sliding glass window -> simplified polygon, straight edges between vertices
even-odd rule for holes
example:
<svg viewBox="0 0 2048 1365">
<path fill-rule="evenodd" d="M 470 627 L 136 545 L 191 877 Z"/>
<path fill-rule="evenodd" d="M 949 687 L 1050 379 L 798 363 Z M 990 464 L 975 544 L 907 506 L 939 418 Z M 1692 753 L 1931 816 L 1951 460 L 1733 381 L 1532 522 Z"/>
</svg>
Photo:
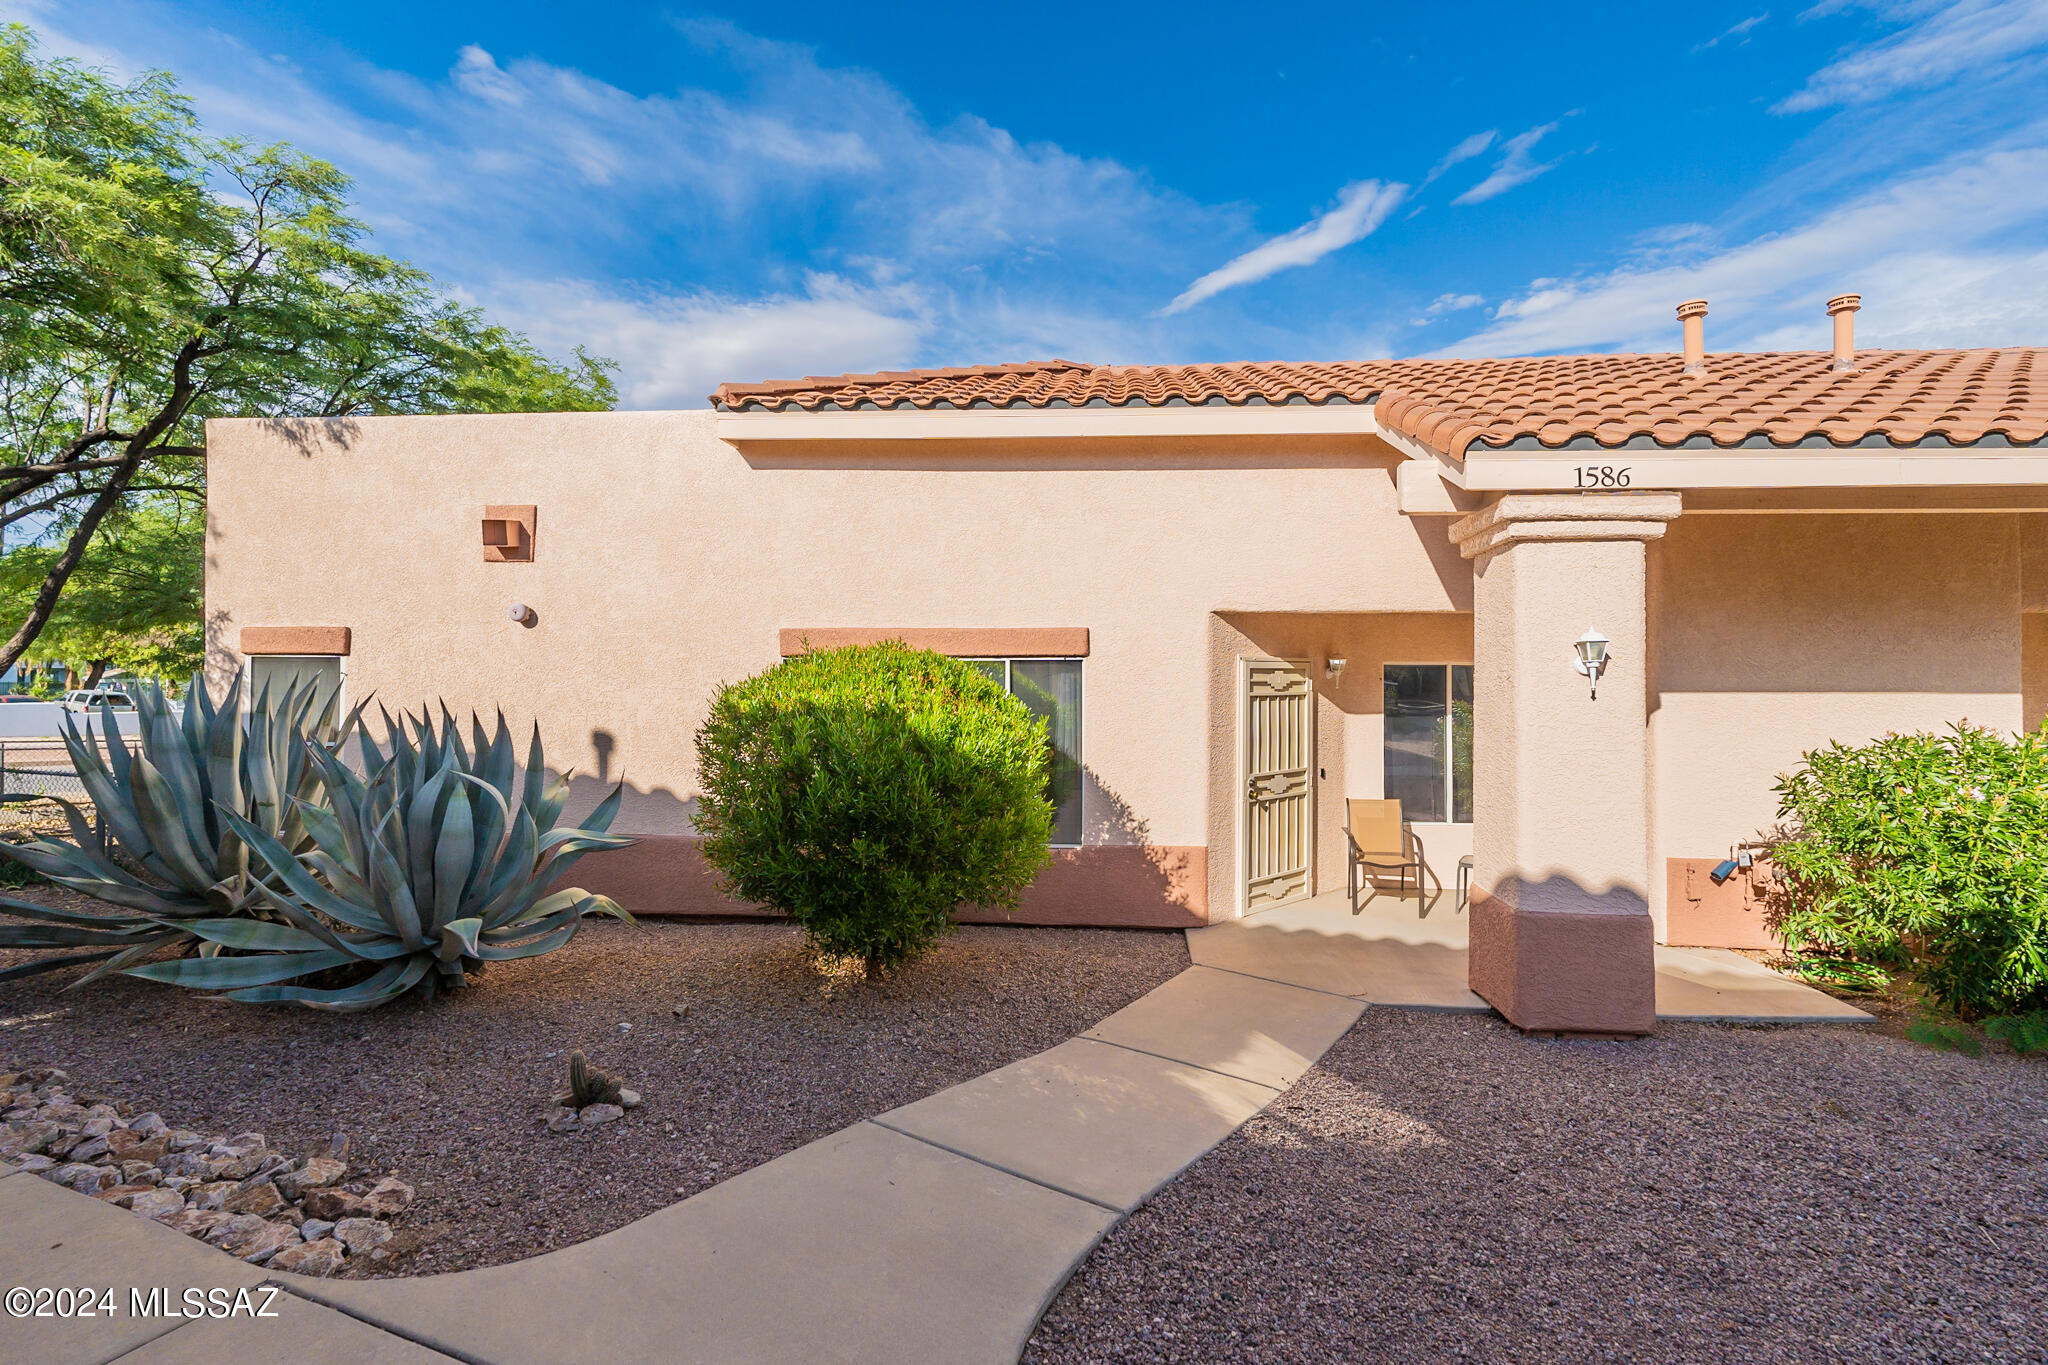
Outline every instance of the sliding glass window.
<svg viewBox="0 0 2048 1365">
<path fill-rule="evenodd" d="M 1049 781 L 1048 798 L 1055 808 L 1052 843 L 1057 846 L 1079 846 L 1082 834 L 1082 659 L 981 659 L 968 661 L 1019 698 L 1033 715 L 1047 720 Z"/>
<path fill-rule="evenodd" d="M 1472 735 L 1473 671 L 1471 665 L 1403 664 L 1384 667 L 1384 795 L 1402 801 L 1402 815 L 1411 821 L 1469 823 L 1472 818 Z"/>
</svg>

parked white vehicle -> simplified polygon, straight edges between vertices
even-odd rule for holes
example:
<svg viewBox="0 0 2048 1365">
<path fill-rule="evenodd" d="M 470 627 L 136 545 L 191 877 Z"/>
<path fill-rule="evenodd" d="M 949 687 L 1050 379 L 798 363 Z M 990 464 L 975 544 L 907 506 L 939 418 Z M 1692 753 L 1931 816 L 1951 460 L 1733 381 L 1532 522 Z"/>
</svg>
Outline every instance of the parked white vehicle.
<svg viewBox="0 0 2048 1365">
<path fill-rule="evenodd" d="M 124 691 L 102 688 L 71 690 L 64 695 L 61 704 L 67 712 L 97 714 L 103 701 L 116 712 L 131 712 L 136 709 L 134 699 Z"/>
</svg>

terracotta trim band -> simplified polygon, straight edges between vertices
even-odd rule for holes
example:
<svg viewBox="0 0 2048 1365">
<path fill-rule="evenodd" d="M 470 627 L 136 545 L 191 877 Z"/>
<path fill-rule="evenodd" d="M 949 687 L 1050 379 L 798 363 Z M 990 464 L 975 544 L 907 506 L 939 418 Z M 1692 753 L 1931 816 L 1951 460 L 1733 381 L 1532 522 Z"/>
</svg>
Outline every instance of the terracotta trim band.
<svg viewBox="0 0 2048 1365">
<path fill-rule="evenodd" d="M 786 658 L 804 652 L 807 643 L 811 649 L 827 649 L 899 639 L 914 648 L 925 649 L 954 657 L 1086 657 L 1090 651 L 1089 628 L 813 628 L 783 628 L 779 633 L 780 654 Z"/>
<path fill-rule="evenodd" d="M 240 635 L 240 652 L 245 655 L 324 655 L 345 656 L 351 653 L 351 628 L 346 626 L 251 626 L 242 628 Z"/>
<path fill-rule="evenodd" d="M 964 908 L 957 916 L 962 922 L 1179 929 L 1207 924 L 1208 849 L 1204 846 L 1095 845 L 1054 851 L 1051 863 L 1026 890 L 1018 911 L 1010 916 Z M 768 916 L 774 913 L 730 897 L 721 889 L 719 876 L 703 857 L 697 838 L 689 835 L 638 835 L 636 845 L 594 853 L 569 875 L 580 886 L 612 896 L 637 916 L 710 915 Z"/>
</svg>

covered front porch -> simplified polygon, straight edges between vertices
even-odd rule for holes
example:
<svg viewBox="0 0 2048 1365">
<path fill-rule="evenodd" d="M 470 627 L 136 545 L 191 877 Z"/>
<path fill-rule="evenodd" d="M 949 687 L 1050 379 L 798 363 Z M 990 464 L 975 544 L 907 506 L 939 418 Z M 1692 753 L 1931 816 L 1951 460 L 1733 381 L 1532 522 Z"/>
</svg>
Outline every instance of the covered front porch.
<svg viewBox="0 0 2048 1365">
<path fill-rule="evenodd" d="M 1195 964 L 1390 1006 L 1430 1010 L 1485 1012 L 1491 1007 L 1468 987 L 1468 915 L 1453 890 L 1420 897 L 1382 892 L 1370 895 L 1353 915 L 1341 887 L 1188 932 L 1189 951 Z M 1656 1017 L 1660 1020 L 1705 1020 L 1736 1023 L 1871 1023 L 1871 1015 L 1731 950 L 1658 945 L 1654 947 Z"/>
</svg>

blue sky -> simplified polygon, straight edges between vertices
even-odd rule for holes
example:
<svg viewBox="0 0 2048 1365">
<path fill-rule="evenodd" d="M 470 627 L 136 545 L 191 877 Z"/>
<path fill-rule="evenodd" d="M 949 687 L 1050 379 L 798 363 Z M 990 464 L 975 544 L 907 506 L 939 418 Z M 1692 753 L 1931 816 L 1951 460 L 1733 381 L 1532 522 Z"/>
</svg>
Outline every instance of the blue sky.
<svg viewBox="0 0 2048 1365">
<path fill-rule="evenodd" d="M 1818 4 L 1015 6 L 760 5 L 707 10 L 620 4 L 0 0 L 0 14 L 32 24 L 49 48 L 125 75 L 156 65 L 178 74 L 212 132 L 295 143 L 348 171 L 379 242 L 558 352 L 579 342 L 618 359 L 628 406 L 695 407 L 719 380 L 1052 357 L 1131 363 L 1673 349 L 1677 301 L 1707 296 L 1710 349 L 1825 346 L 1827 296 L 1861 291 L 1860 340 L 1878 346 L 2048 344 L 2048 0 L 1825 0 Z"/>
</svg>

